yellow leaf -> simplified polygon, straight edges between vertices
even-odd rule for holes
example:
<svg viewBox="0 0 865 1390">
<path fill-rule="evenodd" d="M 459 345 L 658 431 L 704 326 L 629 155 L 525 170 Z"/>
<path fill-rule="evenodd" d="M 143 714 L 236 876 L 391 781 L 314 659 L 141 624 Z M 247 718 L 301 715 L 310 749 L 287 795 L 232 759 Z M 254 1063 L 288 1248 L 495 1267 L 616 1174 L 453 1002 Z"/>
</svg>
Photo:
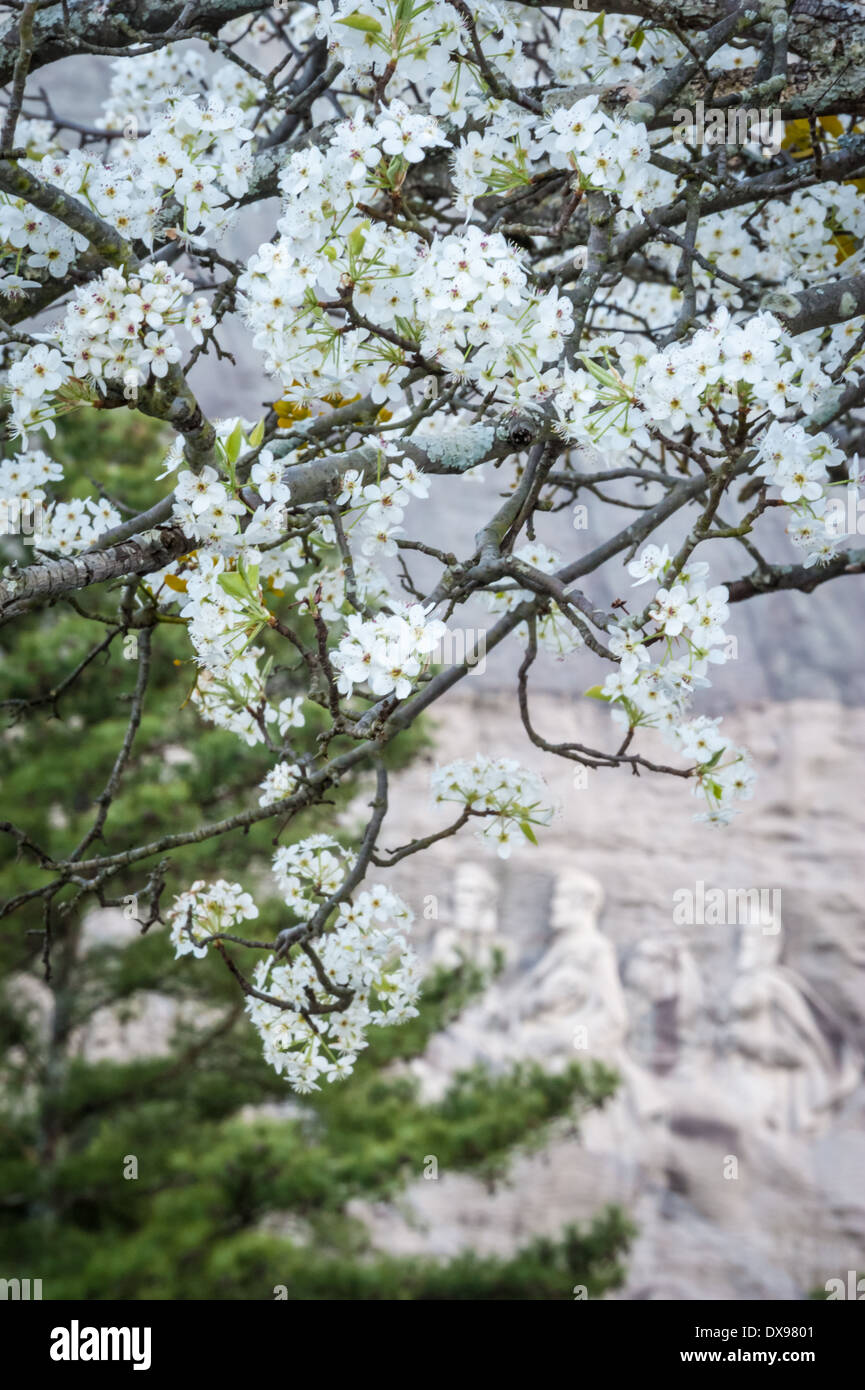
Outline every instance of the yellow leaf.
<svg viewBox="0 0 865 1390">
<path fill-rule="evenodd" d="M 308 418 L 311 412 L 308 408 L 297 403 L 281 400 L 273 403 L 273 407 L 276 413 L 279 427 L 284 428 L 297 421 Z"/>
<path fill-rule="evenodd" d="M 333 392 L 323 393 L 320 398 L 323 402 L 336 409 L 353 403 L 361 399 L 361 394 L 357 393 L 351 397 L 346 397 L 338 390 Z"/>
<path fill-rule="evenodd" d="M 838 117 L 833 115 L 828 115 L 819 117 L 817 123 L 820 126 L 829 134 L 836 138 L 842 134 L 844 129 Z"/>
<path fill-rule="evenodd" d="M 175 591 L 185 593 L 187 592 L 187 581 L 175 575 L 170 574 L 165 576 L 165 582 L 168 587 Z"/>
<path fill-rule="evenodd" d="M 785 135 L 781 146 L 797 157 L 805 157 L 813 153 L 810 124 L 804 119 L 785 122 Z M 829 115 L 817 118 L 817 125 L 827 134 L 836 138 L 843 133 L 844 128 L 837 116 Z"/>
</svg>

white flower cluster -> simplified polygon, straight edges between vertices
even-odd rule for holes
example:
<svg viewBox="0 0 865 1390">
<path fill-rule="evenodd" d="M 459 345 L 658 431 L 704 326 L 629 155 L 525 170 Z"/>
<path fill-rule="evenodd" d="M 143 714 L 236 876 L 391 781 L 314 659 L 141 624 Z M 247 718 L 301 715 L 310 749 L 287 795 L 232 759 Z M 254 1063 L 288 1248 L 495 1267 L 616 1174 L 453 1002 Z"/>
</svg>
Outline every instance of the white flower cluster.
<svg viewBox="0 0 865 1390">
<path fill-rule="evenodd" d="M 676 62 L 685 55 L 682 46 L 672 34 L 660 29 L 642 29 L 641 20 L 607 13 L 601 14 L 563 9 L 557 19 L 556 27 L 543 46 L 543 57 L 556 78 L 556 85 L 567 89 L 597 81 L 609 85 L 634 82 L 643 75 L 646 56 L 654 63 Z"/>
<path fill-rule="evenodd" d="M 356 613 L 348 615 L 345 630 L 331 659 L 340 692 L 350 696 L 356 686 L 365 686 L 377 698 L 393 694 L 400 700 L 411 694 L 414 681 L 429 662 L 430 657 L 447 632 L 445 623 L 429 617 L 429 611 L 419 604 L 392 604 L 392 611 L 367 619 Z"/>
<path fill-rule="evenodd" d="M 56 346 L 40 343 L 32 347 L 8 370 L 7 383 L 13 432 L 26 437 L 28 431 L 43 429 L 53 437 L 57 393 L 74 379 L 97 391 L 104 391 L 107 382 L 122 383 L 128 399 L 135 400 L 139 386 L 151 375 L 161 379 L 182 356 L 172 326 L 188 322 L 191 316 L 207 307 L 202 301 L 184 302 L 193 285 L 163 263 L 145 265 L 128 279 L 120 270 L 109 268 L 90 284 L 77 288 L 60 325 L 49 336 Z"/>
<path fill-rule="evenodd" d="M 197 550 L 150 578 L 150 587 L 163 605 L 181 601 L 180 616 L 185 622 L 200 667 L 191 698 L 205 719 L 253 744 L 266 741 L 275 729 L 283 739 L 291 728 L 303 726 L 302 699 L 288 696 L 275 704 L 267 695 L 272 659 L 262 664 L 265 652 L 252 644 L 260 632 L 274 621 L 265 601 L 265 586 L 279 592 L 285 586 L 297 584 L 297 572 L 306 562 L 297 537 L 285 537 L 285 504 L 291 493 L 282 480 L 283 467 L 268 449 L 257 449 L 248 477 L 263 502 L 253 511 L 241 498 L 236 466 L 249 458 L 251 425 L 236 417 L 216 423 L 216 451 L 222 471 L 208 465 L 196 471 L 180 469 L 175 488 L 173 517 L 197 543 Z M 163 476 L 179 468 L 183 451 L 175 445 L 169 453 Z M 296 590 L 298 601 L 314 600 L 315 585 Z"/>
<path fill-rule="evenodd" d="M 772 423 L 761 440 L 758 453 L 761 464 L 756 471 L 771 485 L 781 489 L 781 498 L 794 514 L 786 530 L 796 546 L 806 551 L 805 566 L 810 567 L 832 559 L 847 533 L 841 529 L 839 508 L 830 508 L 829 468 L 844 463 L 846 457 L 827 433 L 807 433 L 801 425 L 783 425 L 776 421 Z"/>
<path fill-rule="evenodd" d="M 0 288 L 4 296 L 19 297 L 23 291 L 38 286 L 43 273 L 61 280 L 68 272 L 77 255 L 88 247 L 86 237 L 62 224 L 50 215 L 35 208 L 23 199 L 0 192 L 0 249 L 5 257 L 15 256 L 15 271 L 5 274 Z M 20 273 L 23 268 L 27 272 L 24 277 Z"/>
<path fill-rule="evenodd" d="M 121 515 L 107 499 L 88 498 L 54 502 L 47 509 L 39 532 L 38 545 L 39 549 L 59 556 L 72 555 L 88 548 L 105 532 L 120 524 Z"/>
<path fill-rule="evenodd" d="M 412 497 L 424 499 L 429 495 L 430 481 L 410 459 L 389 463 L 388 473 L 377 482 L 364 484 L 362 474 L 356 470 L 347 470 L 342 479 L 342 490 L 337 499 L 339 506 L 349 505 L 346 516 L 349 520 L 348 531 L 359 544 L 361 557 L 378 560 L 397 555 L 396 537 L 401 531 L 404 512 Z M 398 453 L 398 445 L 379 439 L 373 441 L 380 462 L 386 456 Z M 365 582 L 360 589 L 361 596 L 367 597 L 369 586 Z"/>
<path fill-rule="evenodd" d="M 345 66 L 349 79 L 360 83 L 384 72 L 393 58 L 398 58 L 398 74 L 404 86 L 411 83 L 424 93 L 441 92 L 436 113 L 453 115 L 465 101 L 476 100 L 480 90 L 470 71 L 464 74 L 460 83 L 455 82 L 453 54 L 470 51 L 457 11 L 444 0 L 424 0 L 421 4 L 396 6 L 384 0 L 364 0 L 360 14 L 354 0 L 322 0 L 316 7 L 318 14 L 317 35 L 327 39 L 330 52 Z M 497 29 L 497 63 L 513 82 L 528 81 L 531 69 L 523 60 L 517 37 L 518 30 L 511 17 L 499 6 L 483 0 L 472 7 L 479 34 L 486 35 Z M 464 94 L 453 109 L 448 107 L 448 97 L 460 91 Z"/>
<path fill-rule="evenodd" d="M 173 602 L 179 589 L 184 598 L 179 616 L 184 617 L 200 669 L 191 698 L 205 719 L 243 739 L 250 746 L 264 741 L 269 724 L 275 727 L 281 737 L 305 723 L 301 697 L 289 696 L 274 704 L 267 696 L 268 663 L 262 667 L 263 649 L 249 645 L 266 616 L 260 587 L 250 588 L 250 598 L 244 598 L 243 586 L 236 586 L 237 573 L 228 569 L 222 556 L 210 556 L 179 578 L 169 574 L 164 601 Z"/>
<path fill-rule="evenodd" d="M 508 858 L 514 841 L 521 835 L 536 844 L 533 826 L 549 826 L 556 811 L 550 803 L 548 788 L 541 777 L 523 768 L 515 760 L 477 755 L 471 760 L 457 760 L 435 770 L 431 777 L 431 789 L 434 803 L 457 802 L 482 817 L 476 836 L 488 847 L 495 850 L 500 858 Z"/>
<path fill-rule="evenodd" d="M 759 313 L 740 326 L 732 322 L 728 309 L 722 307 L 688 340 L 647 355 L 643 347 L 613 333 L 594 341 L 583 356 L 583 367 L 563 372 L 565 386 L 554 399 L 562 434 L 571 441 L 592 443 L 611 453 L 626 451 L 633 443 L 649 448 L 653 425 L 668 434 L 693 428 L 698 442 L 716 447 L 719 435 L 708 406 L 731 421 L 741 409 L 754 418 L 768 410 L 778 418 L 792 407 L 809 411 L 832 382 L 820 365 L 808 356 L 770 313 Z"/>
<path fill-rule="evenodd" d="M 151 53 L 118 58 L 112 63 L 109 95 L 102 105 L 102 115 L 97 121 L 98 128 L 113 132 L 134 128 L 137 135 L 138 113 L 144 113 L 146 119 L 181 89 L 203 85 L 206 75 L 206 66 L 203 54 L 190 46 L 167 45 Z"/>
<path fill-rule="evenodd" d="M 120 523 L 120 514 L 107 499 L 79 498 L 69 500 L 49 499 L 43 484 L 60 481 L 63 476 L 63 468 L 40 450 L 29 450 L 0 461 L 0 534 L 26 531 L 32 533 L 38 550 L 63 556 L 71 555 L 87 548 L 104 532 Z"/>
<path fill-rule="evenodd" d="M 354 867 L 355 857 L 335 840 L 327 835 L 314 835 L 296 844 L 280 847 L 273 857 L 273 874 L 287 906 L 301 918 L 314 909 L 320 899 L 330 897 L 338 891 L 346 874 Z"/>
<path fill-rule="evenodd" d="M 206 87 L 209 96 L 246 113 L 258 107 L 266 95 L 265 84 L 235 63 L 226 63 L 208 75 L 205 56 L 187 45 L 179 47 L 170 44 L 152 53 L 117 59 L 113 64 L 109 96 L 103 105 L 97 127 L 112 132 L 123 132 L 129 142 L 138 136 L 139 120 L 148 125 L 158 119 L 158 108 L 176 99 L 178 91 Z M 279 112 L 271 106 L 261 117 L 255 128 L 258 133 L 271 129 L 279 118 Z M 249 20 L 243 19 L 240 23 L 245 27 Z"/>
<path fill-rule="evenodd" d="M 298 765 L 281 761 L 270 770 L 260 785 L 262 794 L 258 801 L 260 806 L 269 806 L 291 795 L 297 787 L 301 774 Z"/>
<path fill-rule="evenodd" d="M 228 572 L 225 561 L 220 557 L 215 557 L 185 575 L 181 583 L 186 598 L 180 613 L 187 622 L 187 631 L 200 663 L 220 670 L 238 653 L 229 649 L 236 645 L 237 636 L 246 629 L 243 600 L 227 592 L 221 583 L 222 576 Z M 173 602 L 173 594 L 165 596 Z"/>
<path fill-rule="evenodd" d="M 411 279 L 423 241 L 417 234 L 373 223 L 355 208 L 356 203 L 378 196 L 378 170 L 398 157 L 409 162 L 423 158 L 425 150 L 445 142 L 433 118 L 415 116 L 400 102 L 379 112 L 373 125 L 361 115 L 336 125 L 327 149 L 310 148 L 294 153 L 279 177 L 285 201 L 276 239 L 260 245 L 238 282 L 239 306 L 253 335 L 253 345 L 265 355 L 266 370 L 281 379 L 286 400 L 341 391 L 350 398 L 370 390 L 381 404 L 400 392 L 399 384 L 408 369 L 402 365 L 403 352 L 357 328 L 345 333 L 345 322 L 321 309 L 317 301 L 334 303 L 346 282 L 354 283 L 353 303 L 357 312 L 386 328 L 397 328 L 397 320 L 412 316 Z"/>
<path fill-rule="evenodd" d="M 861 197 L 853 186 L 829 183 L 793 194 L 790 198 L 770 200 L 753 218 L 760 243 L 742 235 L 742 218 L 739 209 L 713 214 L 700 220 L 696 244 L 697 250 L 714 265 L 748 284 L 758 279 L 766 284 L 781 283 L 792 293 L 834 273 L 839 257 L 838 227 L 860 237 L 865 226 L 865 213 Z M 742 304 L 741 289 L 715 276 L 705 267 L 695 263 L 695 283 L 731 307 Z M 653 248 L 652 257 L 675 269 L 677 248 Z"/>
<path fill-rule="evenodd" d="M 734 745 L 720 731 L 721 719 L 688 718 L 688 708 L 695 689 L 709 687 L 708 666 L 727 662 L 729 640 L 723 626 L 729 615 L 726 586 L 707 587 L 708 564 L 694 560 L 675 575 L 667 546 L 648 545 L 628 567 L 637 587 L 651 580 L 661 582 L 647 611 L 647 622 L 626 618 L 609 630 L 609 648 L 619 663 L 618 670 L 607 677 L 597 696 L 612 703 L 614 720 L 631 728 L 642 726 L 659 728 L 668 743 L 685 758 L 695 760 L 698 770 L 694 794 L 706 799 L 707 809 L 694 818 L 726 825 L 735 813 L 735 798 L 750 799 L 755 778 L 745 750 Z M 652 661 L 650 650 L 660 636 L 664 639 L 662 659 Z"/>
<path fill-rule="evenodd" d="M 781 198 L 769 199 L 746 219 L 752 234 L 743 234 L 741 210 L 735 209 L 700 217 L 695 247 L 703 259 L 692 266 L 699 313 L 705 313 L 714 302 L 735 310 L 743 304 L 743 285 L 756 284 L 794 294 L 816 282 L 851 273 L 862 257 L 854 248 L 865 238 L 865 204 L 854 184 L 827 183 Z M 653 242 L 647 251 L 652 262 L 660 264 L 670 283 L 623 278 L 602 295 L 592 322 L 596 331 L 626 330 L 636 351 L 647 358 L 656 352 L 649 335 L 633 334 L 635 315 L 649 325 L 669 323 L 681 309 L 681 295 L 675 284 L 675 273 L 681 253 L 677 246 Z M 845 353 L 854 345 L 865 323 L 862 316 L 796 336 L 796 362 L 830 374 L 840 365 L 846 380 L 857 373 L 856 363 L 842 364 Z M 653 168 L 645 175 L 653 184 L 651 197 L 667 203 L 680 193 L 674 174 Z M 676 143 L 664 151 L 670 157 L 689 159 L 692 147 Z M 619 212 L 616 225 L 637 225 L 633 212 Z M 826 133 L 830 145 L 837 143 Z"/>
<path fill-rule="evenodd" d="M 413 916 L 404 902 L 382 885 L 375 885 L 340 903 L 331 928 L 310 946 L 318 960 L 300 946 L 293 947 L 283 962 L 272 956 L 259 962 L 253 973 L 253 987 L 280 1003 L 249 997 L 246 1008 L 262 1039 L 266 1059 L 300 1093 L 318 1089 L 322 1080 L 334 1081 L 350 1074 L 370 1026 L 395 1024 L 416 1016 L 420 979 L 419 963 L 405 940 Z M 240 923 L 257 918 L 260 910 L 240 885 L 220 879 L 214 883 L 197 880 L 188 891 L 176 896 L 167 918 L 177 958 L 187 954 L 203 957 L 212 938 L 225 933 L 236 934 Z M 322 900 L 339 889 L 354 859 L 333 839 L 319 834 L 277 852 L 273 870 L 288 906 L 308 918 Z"/>
<path fill-rule="evenodd" d="M 311 604 L 328 624 L 344 622 L 346 605 L 352 602 L 348 593 L 351 586 L 349 573 L 344 562 L 331 565 L 323 564 L 308 581 L 294 589 L 297 602 Z M 354 557 L 353 567 L 354 585 L 352 592 L 364 603 L 375 609 L 390 600 L 390 588 L 386 576 L 373 562 L 361 554 Z M 324 533 L 327 528 L 323 523 L 319 533 Z"/>
<path fill-rule="evenodd" d="M 10 458 L 0 460 L 0 496 L 6 503 L 40 504 L 44 507 L 47 497 L 43 484 L 57 481 L 63 477 L 63 467 L 39 450 L 31 450 L 18 453 Z"/>
<path fill-rule="evenodd" d="M 300 1093 L 318 1089 L 320 1081 L 341 1079 L 352 1072 L 359 1051 L 365 1046 L 368 1026 L 396 1024 L 415 1016 L 420 980 L 419 962 L 405 940 L 413 916 L 404 902 L 382 885 L 373 885 L 339 904 L 331 929 L 311 943 L 328 983 L 346 994 L 341 998 L 323 985 L 313 959 L 296 945 L 284 963 L 271 957 L 260 962 L 253 975 L 255 987 L 289 1007 L 250 998 L 246 1007 L 263 1040 L 265 1057 Z M 353 856 L 329 836 L 317 835 L 279 850 L 274 859 L 274 874 L 289 908 L 307 920 L 321 903 L 339 890 L 354 861 Z M 313 1017 L 308 1013 L 311 1001 L 330 1009 Z"/>
<path fill-rule="evenodd" d="M 232 494 L 220 478 L 216 469 L 208 465 L 194 473 L 186 469 L 179 473 L 176 484 L 173 517 L 189 536 L 199 541 L 213 540 L 227 536 L 235 537 L 239 529 L 239 518 L 247 513 L 246 505 Z M 257 518 L 259 526 L 262 518 Z"/>
<path fill-rule="evenodd" d="M 222 667 L 218 669 L 200 668 L 191 698 L 202 717 L 216 726 L 241 738 L 250 746 L 263 742 L 268 725 L 274 726 L 281 738 L 285 738 L 291 728 L 304 727 L 303 697 L 289 696 L 275 704 L 267 697 L 266 686 L 267 667 L 263 671 L 260 663 L 265 653 L 261 648 L 253 647 L 232 659 L 229 653 L 222 652 Z"/>
<path fill-rule="evenodd" d="M 175 959 L 189 953 L 200 959 L 206 955 L 209 938 L 220 933 L 233 932 L 240 922 L 257 918 L 260 912 L 251 897 L 239 884 L 220 879 L 212 884 L 199 879 L 185 892 L 176 896 L 167 918 L 170 929 L 170 939 L 176 950 Z"/>
<path fill-rule="evenodd" d="M 582 99 L 571 106 L 558 108 L 541 129 L 546 132 L 544 149 L 553 167 L 575 170 L 585 185 L 613 193 L 624 208 L 635 208 L 645 201 L 650 150 L 646 126 L 625 119 L 615 120 L 599 109 L 599 97 L 591 96 Z"/>
<path fill-rule="evenodd" d="M 460 129 L 471 119 L 477 125 L 488 119 L 506 135 L 508 122 L 519 122 L 527 115 L 523 108 L 494 96 L 477 64 L 473 43 L 466 26 L 447 0 L 424 0 L 416 5 L 395 7 L 384 0 L 365 0 L 360 10 L 354 0 L 324 0 L 315 9 L 316 34 L 327 39 L 331 54 L 345 66 L 349 78 L 362 89 L 396 61 L 389 87 L 426 103 L 433 115 Z M 557 87 L 575 87 L 599 80 L 609 85 L 629 82 L 642 75 L 638 52 L 643 44 L 656 62 L 683 57 L 684 50 L 671 34 L 642 30 L 637 19 L 561 11 L 552 30 L 534 25 L 534 17 L 524 9 L 483 0 L 471 6 L 475 31 L 486 52 L 493 54 L 496 72 L 517 90 L 537 83 L 540 64 L 554 75 Z M 292 18 L 294 42 L 302 42 L 310 33 L 309 7 L 298 6 Z M 528 137 L 523 146 L 535 159 L 544 151 L 532 149 L 536 141 Z M 527 39 L 539 48 L 536 60 L 523 47 Z"/>
<path fill-rule="evenodd" d="M 398 157 L 409 162 L 422 159 L 426 149 L 445 142 L 433 119 L 413 116 L 401 103 L 393 103 L 370 123 L 360 115 L 336 126 L 328 151 L 307 150 L 294 154 L 279 179 L 286 199 L 277 240 L 260 246 L 239 282 L 241 308 L 269 372 L 280 378 L 287 401 L 328 393 L 369 392 L 380 405 L 400 399 L 408 368 L 405 349 L 362 328 L 346 328 L 341 309 L 323 310 L 320 303 L 335 304 L 345 284 L 352 284 L 352 311 L 392 334 L 412 333 L 427 360 L 488 390 L 496 385 L 500 400 L 543 402 L 560 382 L 544 373 L 544 364 L 558 360 L 572 325 L 572 304 L 554 288 L 542 295 L 532 287 L 520 260 L 500 233 L 485 235 L 475 226 L 426 244 L 416 233 L 372 223 L 355 205 L 375 195 L 379 161 Z"/>
<path fill-rule="evenodd" d="M 542 296 L 533 289 L 519 259 L 500 233 L 488 234 L 471 225 L 464 232 L 435 240 L 413 275 L 414 314 L 422 329 L 421 350 L 426 359 L 454 374 L 476 383 L 486 392 L 496 386 L 502 399 L 510 393 L 512 400 L 543 401 L 551 390 L 543 375 L 543 363 L 557 361 L 574 326 L 571 302 L 554 287 Z"/>
<path fill-rule="evenodd" d="M 247 561 L 256 563 L 263 578 L 272 579 L 276 586 L 300 563 L 297 541 L 284 536 L 286 518 L 285 505 L 290 497 L 290 489 L 282 480 L 284 465 L 267 449 L 261 449 L 249 471 L 249 482 L 265 504 L 253 508 L 240 497 L 241 490 L 232 469 L 238 458 L 228 459 L 227 449 L 233 436 L 241 432 L 240 448 L 246 449 L 242 431 L 251 428 L 246 421 L 233 418 L 216 422 L 216 449 L 224 471 L 206 465 L 195 472 L 184 468 L 179 471 L 174 491 L 173 518 L 192 539 L 207 543 L 214 554 L 227 557 L 245 556 Z M 179 468 L 183 459 L 181 440 L 167 461 L 163 476 Z M 269 547 L 264 554 L 258 550 L 263 545 Z M 248 523 L 241 528 L 242 517 Z"/>
<path fill-rule="evenodd" d="M 514 105 L 506 104 L 493 114 L 483 134 L 473 131 L 463 138 L 454 155 L 453 167 L 458 207 L 470 212 L 478 196 L 522 186 L 549 167 L 570 172 L 572 188 L 600 190 L 615 196 L 621 208 L 650 211 L 661 199 L 660 188 L 649 163 L 651 152 L 646 126 L 623 118 L 613 119 L 599 108 L 599 97 L 592 95 L 556 109 L 542 121 Z"/>
<path fill-rule="evenodd" d="M 151 247 L 157 230 L 174 226 L 175 235 L 199 245 L 220 236 L 231 223 L 227 204 L 247 192 L 253 165 L 249 143 L 254 133 L 243 125 L 243 112 L 214 93 L 204 105 L 195 96 L 173 94 L 166 112 L 156 117 L 149 132 L 136 139 L 137 121 L 129 126 L 132 138 L 114 146 L 104 163 L 94 157 L 93 149 L 51 150 L 40 158 L 22 159 L 21 164 L 55 187 L 83 202 L 127 240 L 139 239 Z M 54 217 L 9 194 L 0 194 L 0 253 L 16 255 L 14 278 L 0 286 L 5 293 L 23 290 L 48 275 L 62 279 L 87 244 L 87 238 Z M 116 128 L 112 106 L 106 124 Z M 141 111 L 140 103 L 125 110 Z"/>
</svg>

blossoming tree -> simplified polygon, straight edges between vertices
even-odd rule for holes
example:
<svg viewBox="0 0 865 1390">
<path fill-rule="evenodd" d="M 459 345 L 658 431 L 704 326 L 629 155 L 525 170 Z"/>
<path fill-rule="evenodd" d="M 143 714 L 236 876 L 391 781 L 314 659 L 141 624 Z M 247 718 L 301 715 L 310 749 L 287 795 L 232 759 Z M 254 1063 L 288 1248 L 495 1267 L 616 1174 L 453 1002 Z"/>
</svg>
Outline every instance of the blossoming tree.
<svg viewBox="0 0 865 1390">
<path fill-rule="evenodd" d="M 493 853 L 535 834 L 554 814 L 542 780 L 493 752 L 436 769 L 432 799 L 458 808 L 421 839 L 387 851 L 388 775 L 382 753 L 467 676 L 476 654 L 443 665 L 436 654 L 478 597 L 492 614 L 485 649 L 510 641 L 522 650 L 517 700 L 528 740 L 583 767 L 677 777 L 697 796 L 699 818 L 724 825 L 755 780 L 748 754 L 692 703 L 726 655 L 730 605 L 774 589 L 807 589 L 861 569 L 865 557 L 840 525 L 837 489 L 856 492 L 857 409 L 864 401 L 865 277 L 860 273 L 865 139 L 855 123 L 865 88 L 865 15 L 845 0 L 629 0 L 616 8 L 429 0 L 322 0 L 321 4 L 133 3 L 119 10 L 26 2 L 10 6 L 0 48 L 8 95 L 0 143 L 4 405 L 9 437 L 0 483 L 6 517 L 39 514 L 35 564 L 12 557 L 0 585 L 3 624 L 59 601 L 138 661 L 128 726 L 89 831 L 63 858 L 46 852 L 16 820 L 2 827 L 33 864 L 33 885 L 5 902 L 3 914 L 40 902 L 49 964 L 52 934 L 82 901 L 111 902 L 112 880 L 140 869 L 155 920 L 164 909 L 177 955 L 218 953 L 235 979 L 271 1064 L 301 1091 L 350 1073 L 371 1028 L 413 1016 L 420 972 L 407 941 L 411 912 L 376 873 L 470 824 Z M 147 702 L 152 649 L 165 625 L 185 625 L 196 674 L 190 697 L 200 716 L 271 759 L 255 805 L 154 840 L 99 850 Z M 156 866 L 167 853 L 271 821 L 277 835 L 348 777 L 374 767 L 377 787 L 359 852 L 322 833 L 276 849 L 272 873 L 292 923 L 264 942 L 249 935 L 259 910 L 250 883 L 196 880 L 164 908 Z M 60 413 L 83 409 L 143 412 L 173 431 L 155 503 L 141 512 L 119 494 L 69 498 L 50 445 Z M 551 741 L 533 723 L 528 678 L 541 647 L 563 659 L 588 648 L 613 722 L 607 747 Z M 37 68 L 90 53 L 114 59 L 101 117 L 92 128 L 55 108 Z M 431 545 L 423 515 L 433 478 L 457 489 L 482 468 L 474 548 L 458 556 Z M 219 337 L 232 314 L 273 382 L 274 405 L 256 420 L 231 412 L 232 370 Z M 624 514 L 578 558 L 542 541 L 546 512 L 583 508 L 582 497 L 599 497 Z M 697 106 L 726 114 L 771 107 L 781 141 L 729 119 L 725 144 L 680 118 Z M 204 354 L 224 382 L 225 418 L 208 419 L 187 379 Z M 273 208 L 267 237 L 245 263 L 232 258 L 227 231 Z M 763 541 L 772 508 L 785 514 L 791 562 L 769 563 Z M 622 595 L 607 612 L 593 595 L 593 575 L 612 566 Z M 295 735 L 316 708 L 325 723 L 312 751 L 297 752 Z M 725 539 L 729 568 L 711 576 L 700 549 Z M 663 762 L 642 741 L 657 729 L 671 750 Z M 429 584 L 411 567 L 419 553 L 437 572 Z"/>
</svg>

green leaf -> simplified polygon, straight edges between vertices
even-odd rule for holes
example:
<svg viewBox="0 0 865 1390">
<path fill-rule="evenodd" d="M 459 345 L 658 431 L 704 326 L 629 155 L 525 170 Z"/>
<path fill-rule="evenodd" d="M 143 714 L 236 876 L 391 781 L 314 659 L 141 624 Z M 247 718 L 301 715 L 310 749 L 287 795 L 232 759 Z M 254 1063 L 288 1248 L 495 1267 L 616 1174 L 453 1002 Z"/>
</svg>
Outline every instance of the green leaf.
<svg viewBox="0 0 865 1390">
<path fill-rule="evenodd" d="M 258 448 L 263 441 L 264 433 L 264 417 L 256 424 L 249 437 L 249 443 L 252 448 Z"/>
<path fill-rule="evenodd" d="M 536 837 L 530 824 L 528 821 L 520 821 L 520 828 L 525 837 L 533 844 L 537 846 L 538 842 Z"/>
<path fill-rule="evenodd" d="M 366 231 L 364 227 L 358 225 L 349 235 L 346 242 L 349 253 L 353 256 L 358 256 L 362 250 L 366 237 Z"/>
<path fill-rule="evenodd" d="M 259 578 L 259 564 L 246 565 L 241 563 L 240 568 L 240 572 L 248 588 L 253 594 L 257 593 Z"/>
<path fill-rule="evenodd" d="M 586 354 L 580 354 L 579 357 L 587 371 L 601 384 L 613 389 L 624 395 L 620 381 L 609 371 L 602 368 L 595 363 Z"/>
<path fill-rule="evenodd" d="M 248 596 L 248 587 L 242 575 L 236 573 L 220 574 L 218 580 L 219 586 L 230 596 L 242 600 Z"/>
<path fill-rule="evenodd" d="M 237 460 L 240 454 L 243 442 L 243 430 L 241 421 L 238 421 L 228 438 L 225 442 L 224 447 L 228 462 L 233 465 Z"/>
<path fill-rule="evenodd" d="M 721 748 L 715 752 L 711 758 L 705 763 L 700 765 L 703 772 L 707 772 L 716 766 L 725 751 L 725 748 Z"/>
<path fill-rule="evenodd" d="M 604 694 L 601 685 L 595 685 L 586 690 L 583 694 L 587 697 L 605 702 L 610 702 L 610 695 Z"/>
<path fill-rule="evenodd" d="M 632 36 L 630 41 L 630 45 L 637 53 L 645 41 L 645 32 L 642 28 L 638 28 Z"/>
<path fill-rule="evenodd" d="M 379 33 L 383 30 L 380 21 L 374 18 L 355 13 L 336 22 L 352 29 L 370 33 Z"/>
</svg>

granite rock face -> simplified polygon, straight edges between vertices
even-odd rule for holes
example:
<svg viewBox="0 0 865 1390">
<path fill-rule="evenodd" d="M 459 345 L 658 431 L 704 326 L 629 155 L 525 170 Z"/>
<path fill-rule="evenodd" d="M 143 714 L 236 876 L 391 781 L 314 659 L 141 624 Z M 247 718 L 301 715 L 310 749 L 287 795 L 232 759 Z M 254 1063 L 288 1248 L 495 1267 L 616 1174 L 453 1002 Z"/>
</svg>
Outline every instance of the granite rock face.
<svg viewBox="0 0 865 1390">
<path fill-rule="evenodd" d="M 453 1072 L 478 1061 L 499 1068 L 524 1057 L 555 1067 L 593 1055 L 618 1069 L 622 1085 L 611 1104 L 586 1119 L 581 1137 L 556 1132 L 543 1151 L 517 1158 L 506 1183 L 493 1193 L 469 1177 L 440 1171 L 436 1182 L 419 1175 L 398 1207 L 357 1205 L 378 1243 L 389 1250 L 447 1255 L 463 1248 L 505 1253 L 537 1232 L 553 1233 L 569 1220 L 585 1219 L 605 1201 L 621 1202 L 640 1228 L 621 1298 L 795 1299 L 860 1265 L 865 1235 L 865 1126 L 865 913 L 860 902 L 862 822 L 851 746 L 861 746 L 865 715 L 816 702 L 769 705 L 729 715 L 736 735 L 755 752 L 762 779 L 756 798 L 732 826 L 718 832 L 690 820 L 695 805 L 681 781 L 598 771 L 575 790 L 572 768 L 524 746 L 507 697 L 483 698 L 479 692 L 451 704 L 441 757 L 481 751 L 514 755 L 546 774 L 563 812 L 538 845 L 499 861 L 466 831 L 392 871 L 392 881 L 420 914 L 414 931 L 429 959 L 449 962 L 461 950 L 483 962 L 501 952 L 505 966 L 486 996 L 436 1039 L 414 1068 L 429 1096 L 439 1095 Z M 536 725 L 603 747 L 607 712 L 547 695 L 536 701 Z M 391 814 L 401 842 L 447 817 L 427 804 L 425 769 L 415 768 L 396 783 Z"/>
</svg>

